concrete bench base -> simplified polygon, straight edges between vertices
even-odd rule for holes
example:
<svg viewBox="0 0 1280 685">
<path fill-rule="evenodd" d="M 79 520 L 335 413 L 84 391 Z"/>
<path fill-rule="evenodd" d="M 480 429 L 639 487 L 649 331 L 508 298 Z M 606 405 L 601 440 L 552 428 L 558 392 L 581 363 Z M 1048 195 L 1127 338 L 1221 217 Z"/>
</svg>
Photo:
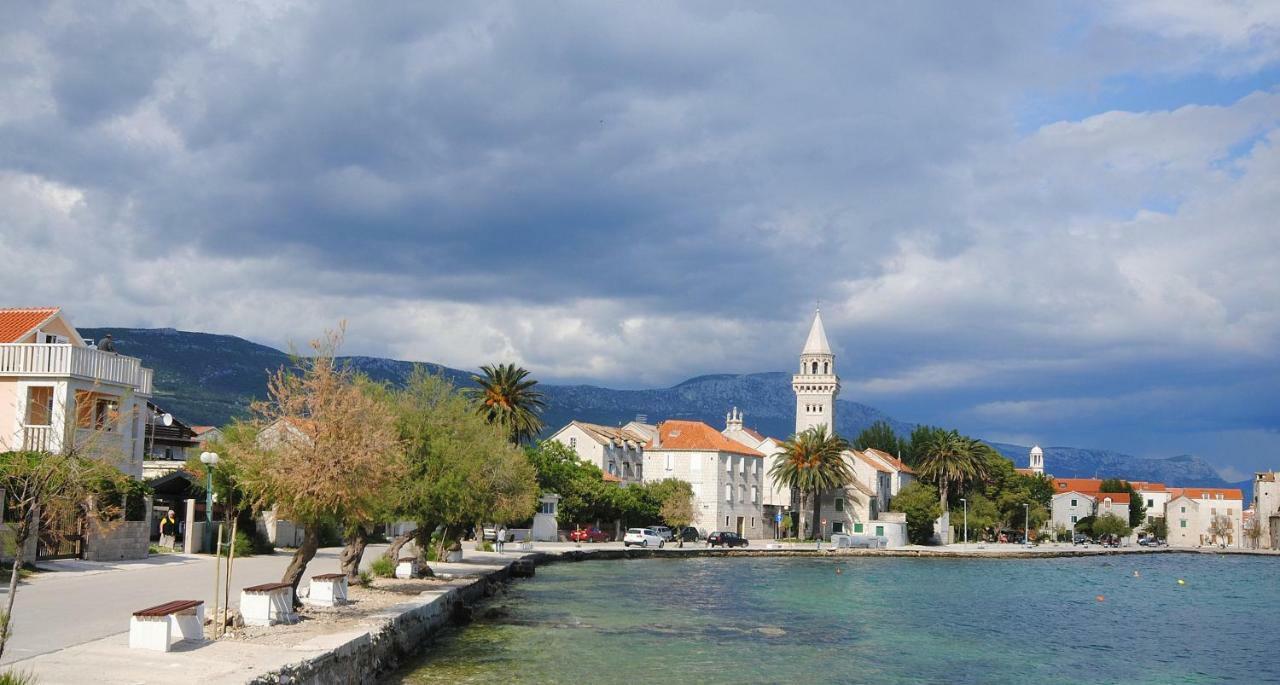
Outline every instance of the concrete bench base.
<svg viewBox="0 0 1280 685">
<path fill-rule="evenodd" d="M 174 632 L 180 640 L 204 640 L 204 606 L 200 605 L 191 609 L 163 616 L 132 616 L 130 622 L 129 647 L 168 652 L 171 648 Z"/>
<path fill-rule="evenodd" d="M 325 575 L 312 577 L 309 594 L 307 598 L 309 603 L 324 606 L 338 606 L 348 602 L 348 581 L 344 574 L 327 574 Z"/>
<path fill-rule="evenodd" d="M 252 626 L 268 626 L 281 623 L 295 623 L 299 619 L 293 608 L 293 587 L 286 586 L 265 591 L 255 591 L 247 588 L 241 592 L 240 609 L 245 624 Z"/>
<path fill-rule="evenodd" d="M 419 574 L 419 568 L 418 559 L 411 557 L 405 557 L 398 560 L 395 572 L 395 577 L 402 579 L 417 578 Z"/>
</svg>

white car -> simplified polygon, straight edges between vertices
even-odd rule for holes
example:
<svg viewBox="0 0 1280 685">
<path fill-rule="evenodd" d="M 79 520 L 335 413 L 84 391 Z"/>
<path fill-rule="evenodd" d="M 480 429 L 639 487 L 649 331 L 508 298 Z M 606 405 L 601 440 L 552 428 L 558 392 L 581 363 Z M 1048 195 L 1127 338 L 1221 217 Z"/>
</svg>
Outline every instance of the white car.
<svg viewBox="0 0 1280 685">
<path fill-rule="evenodd" d="M 623 539 L 624 547 L 629 547 L 635 545 L 643 547 L 655 546 L 662 549 L 666 541 L 661 537 L 651 528 L 629 528 Z"/>
<path fill-rule="evenodd" d="M 655 534 L 667 541 L 673 540 L 673 532 L 668 526 L 655 526 L 651 528 Z"/>
</svg>

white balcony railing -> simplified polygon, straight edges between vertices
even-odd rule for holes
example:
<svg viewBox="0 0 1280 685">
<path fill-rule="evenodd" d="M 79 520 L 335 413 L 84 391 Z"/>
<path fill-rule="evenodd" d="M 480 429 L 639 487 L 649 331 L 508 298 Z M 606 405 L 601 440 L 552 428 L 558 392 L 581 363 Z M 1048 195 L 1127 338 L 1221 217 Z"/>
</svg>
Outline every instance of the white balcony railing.
<svg viewBox="0 0 1280 685">
<path fill-rule="evenodd" d="M 22 429 L 22 449 L 29 451 L 52 451 L 54 446 L 52 426 L 24 426 Z"/>
<path fill-rule="evenodd" d="M 68 344 L 0 344 L 0 375 L 15 375 L 57 377 L 67 376 L 126 386 L 143 395 L 152 395 L 152 370 L 142 367 L 139 359 Z"/>
</svg>

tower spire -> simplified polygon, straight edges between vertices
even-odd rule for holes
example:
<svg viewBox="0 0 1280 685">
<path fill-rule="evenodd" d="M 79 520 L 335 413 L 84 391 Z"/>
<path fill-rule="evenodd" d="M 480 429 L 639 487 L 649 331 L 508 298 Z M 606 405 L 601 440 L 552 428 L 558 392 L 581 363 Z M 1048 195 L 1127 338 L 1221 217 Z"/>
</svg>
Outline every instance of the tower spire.
<svg viewBox="0 0 1280 685">
<path fill-rule="evenodd" d="M 821 317 L 820 310 L 815 310 L 815 314 L 802 354 L 806 355 L 810 354 L 831 355 L 832 353 L 822 321 Z"/>
</svg>

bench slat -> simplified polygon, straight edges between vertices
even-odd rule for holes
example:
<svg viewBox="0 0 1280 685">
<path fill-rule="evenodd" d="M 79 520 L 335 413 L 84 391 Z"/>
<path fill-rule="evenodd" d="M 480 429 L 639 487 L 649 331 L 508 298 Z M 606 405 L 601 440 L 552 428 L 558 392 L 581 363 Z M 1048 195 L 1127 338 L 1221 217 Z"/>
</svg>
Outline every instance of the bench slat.
<svg viewBox="0 0 1280 685">
<path fill-rule="evenodd" d="M 144 617 L 159 617 L 177 613 L 200 606 L 204 603 L 202 600 L 176 600 L 165 603 L 141 610 L 133 612 L 133 616 Z"/>
<path fill-rule="evenodd" d="M 291 587 L 290 583 L 282 583 L 269 583 L 243 588 L 243 591 L 252 592 L 270 592 Z"/>
<path fill-rule="evenodd" d="M 337 580 L 346 577 L 341 573 L 331 573 L 329 574 L 324 574 L 313 576 L 311 580 L 328 581 L 333 580 Z"/>
</svg>

